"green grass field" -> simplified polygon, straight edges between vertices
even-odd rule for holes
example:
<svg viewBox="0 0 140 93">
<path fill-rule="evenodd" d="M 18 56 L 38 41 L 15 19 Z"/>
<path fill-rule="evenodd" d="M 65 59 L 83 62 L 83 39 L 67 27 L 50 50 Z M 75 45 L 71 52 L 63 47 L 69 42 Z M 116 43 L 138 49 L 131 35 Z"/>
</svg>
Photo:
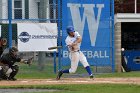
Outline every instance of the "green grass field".
<svg viewBox="0 0 140 93">
<path fill-rule="evenodd" d="M 38 65 L 36 63 L 30 66 L 30 67 L 25 64 L 20 64 L 20 68 L 19 72 L 16 77 L 18 78 L 25 79 L 23 78 L 27 79 L 29 78 L 38 79 L 36 78 L 41 79 L 54 78 L 56 77 L 56 73 L 55 75 L 53 68 L 54 69 L 52 64 L 48 63 L 49 64 L 45 64 L 45 67 L 43 71 L 39 71 L 38 69 Z M 114 72 L 116 73 L 94 73 L 97 78 L 101 78 L 116 77 L 140 77 L 140 71 L 132 71 L 130 72 L 126 72 L 120 73 Z M 83 67 L 81 66 L 79 66 L 77 70 L 76 75 L 77 73 L 80 74 L 87 74 L 87 73 Z M 66 67 L 64 68 L 68 68 L 70 67 Z M 92 67 L 91 67 L 92 69 L 94 68 Z"/>
<path fill-rule="evenodd" d="M 140 91 L 140 85 L 120 84 L 75 84 L 71 85 L 69 84 L 63 85 L 64 84 L 60 85 L 41 85 L 23 86 L 0 86 L 1 90 L 3 87 L 4 89 L 9 88 L 16 89 L 20 88 L 21 89 L 27 89 L 25 88 L 32 89 L 46 89 L 57 90 L 52 93 L 134 93 L 139 93 Z M 43 71 L 39 71 L 38 68 L 37 64 L 36 63 L 30 66 L 30 67 L 24 64 L 22 64 L 20 65 L 20 69 L 18 75 L 17 74 L 16 78 L 21 79 L 42 79 L 55 78 L 56 76 L 57 75 L 53 72 L 53 68 L 52 64 L 45 64 L 45 67 Z M 119 77 L 140 77 L 140 71 L 132 71 L 134 72 L 116 73 L 102 73 L 104 74 L 99 73 L 95 73 L 96 77 L 98 78 L 102 78 Z M 84 67 L 78 67 L 78 69 L 77 73 L 83 74 L 81 73 L 86 73 L 86 71 L 82 68 Z M 49 92 L 28 92 L 31 93 L 51 93 Z"/>
<path fill-rule="evenodd" d="M 26 89 L 26 88 L 30 89 L 28 88 L 37 89 L 42 89 L 57 90 L 52 93 L 139 93 L 140 89 L 140 86 L 136 85 L 132 85 L 118 84 L 91 84 L 87 85 L 83 84 L 78 85 L 80 84 L 76 84 L 74 85 L 49 85 L 33 86 L 21 86 L 1 87 L 0 88 L 10 88 L 14 89 L 15 87 L 15 89 L 19 88 L 22 89 L 20 88 Z M 36 93 L 51 93 L 49 92 L 33 92 Z M 29 92 L 27 93 L 32 93 L 30 92 Z"/>
</svg>

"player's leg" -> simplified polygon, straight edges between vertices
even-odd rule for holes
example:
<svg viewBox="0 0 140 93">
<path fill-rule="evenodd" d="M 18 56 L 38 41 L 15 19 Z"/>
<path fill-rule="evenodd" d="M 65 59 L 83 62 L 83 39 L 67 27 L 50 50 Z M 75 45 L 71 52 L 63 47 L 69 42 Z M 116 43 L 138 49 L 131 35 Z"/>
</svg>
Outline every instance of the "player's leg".
<svg viewBox="0 0 140 93">
<path fill-rule="evenodd" d="M 88 73 L 91 79 L 92 77 L 93 79 L 93 75 L 88 62 L 87 61 L 87 60 L 84 54 L 80 51 L 80 61 Z"/>
<path fill-rule="evenodd" d="M 0 66 L 0 80 L 7 80 L 7 77 L 5 72 L 8 70 L 3 66 Z"/>
<path fill-rule="evenodd" d="M 70 56 L 71 64 L 71 68 L 69 69 L 69 73 L 75 73 L 77 69 L 79 61 L 80 57 L 79 59 L 80 55 L 79 52 L 73 52 L 73 54 L 72 52 Z"/>
<path fill-rule="evenodd" d="M 13 70 L 10 68 L 6 71 L 6 76 L 9 77 Z"/>
<path fill-rule="evenodd" d="M 17 73 L 18 73 L 19 67 L 18 65 L 15 65 L 11 67 L 12 71 L 13 72 L 9 74 L 11 75 L 7 78 L 10 80 L 13 80 L 14 81 L 18 79 L 14 78 Z"/>
<path fill-rule="evenodd" d="M 3 70 L 2 72 L 2 67 L 0 65 L 0 80 L 2 80 Z"/>
<path fill-rule="evenodd" d="M 77 69 L 79 60 L 79 53 L 77 52 L 72 52 L 74 53 L 70 53 L 69 56 L 69 57 L 71 61 L 71 68 L 69 69 L 67 69 L 59 71 L 56 79 L 59 80 L 61 77 L 63 73 L 75 73 Z"/>
</svg>

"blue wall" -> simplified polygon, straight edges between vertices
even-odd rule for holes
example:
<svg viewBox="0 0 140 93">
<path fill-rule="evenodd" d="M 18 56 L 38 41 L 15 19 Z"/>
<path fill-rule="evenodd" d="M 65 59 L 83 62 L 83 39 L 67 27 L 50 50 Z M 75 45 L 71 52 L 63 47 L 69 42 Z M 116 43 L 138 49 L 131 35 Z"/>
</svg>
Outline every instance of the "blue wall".
<svg viewBox="0 0 140 93">
<path fill-rule="evenodd" d="M 63 0 L 62 17 L 62 36 L 63 34 L 62 41 L 63 39 L 62 45 L 65 46 L 65 39 L 67 35 L 66 31 L 66 27 L 70 25 L 74 27 L 76 32 L 77 31 L 78 31 L 82 37 L 81 49 L 87 58 L 90 65 L 106 66 L 114 64 L 113 60 L 114 56 L 113 55 L 114 52 L 112 51 L 114 46 L 113 45 L 112 43 L 114 30 L 113 31 L 112 23 L 114 19 L 113 18 L 114 15 L 112 15 L 111 6 L 113 6 L 111 0 Z M 62 65 L 70 65 L 70 61 L 68 57 L 68 52 L 66 47 L 64 47 L 63 50 Z"/>
</svg>

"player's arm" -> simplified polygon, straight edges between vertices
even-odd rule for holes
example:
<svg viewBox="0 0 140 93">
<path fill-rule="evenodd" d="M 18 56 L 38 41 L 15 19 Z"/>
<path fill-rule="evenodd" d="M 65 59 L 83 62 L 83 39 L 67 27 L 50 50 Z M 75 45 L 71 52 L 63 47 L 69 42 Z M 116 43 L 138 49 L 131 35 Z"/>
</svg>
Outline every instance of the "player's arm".
<svg viewBox="0 0 140 93">
<path fill-rule="evenodd" d="M 82 37 L 80 35 L 78 38 L 77 36 L 77 40 L 73 43 L 77 43 L 75 44 L 80 43 L 81 43 L 82 39 Z"/>
<path fill-rule="evenodd" d="M 77 41 L 72 42 L 74 43 L 70 42 L 66 42 L 67 47 L 68 46 L 72 46 L 70 47 L 77 45 L 79 42 L 80 44 L 82 40 L 81 36 L 78 36 L 76 40 Z"/>
<path fill-rule="evenodd" d="M 21 59 L 20 63 L 22 63 L 26 64 L 27 62 L 27 60 L 23 59 Z"/>
<path fill-rule="evenodd" d="M 82 39 L 82 38 L 78 32 L 75 32 L 75 34 L 76 40 L 69 46 L 73 46 L 72 47 L 78 44 L 79 43 L 81 43 Z"/>
<path fill-rule="evenodd" d="M 22 63 L 30 65 L 32 64 L 33 57 L 32 57 L 28 59 L 21 59 L 20 63 Z"/>
<path fill-rule="evenodd" d="M 27 59 L 23 59 L 18 56 L 16 57 L 16 61 L 22 63 L 27 64 L 31 64 L 32 58 L 34 57 Z"/>
<path fill-rule="evenodd" d="M 74 46 L 78 44 L 79 43 L 81 43 L 82 39 L 81 35 L 80 37 L 79 35 L 74 43 L 73 42 L 71 46 Z"/>
</svg>

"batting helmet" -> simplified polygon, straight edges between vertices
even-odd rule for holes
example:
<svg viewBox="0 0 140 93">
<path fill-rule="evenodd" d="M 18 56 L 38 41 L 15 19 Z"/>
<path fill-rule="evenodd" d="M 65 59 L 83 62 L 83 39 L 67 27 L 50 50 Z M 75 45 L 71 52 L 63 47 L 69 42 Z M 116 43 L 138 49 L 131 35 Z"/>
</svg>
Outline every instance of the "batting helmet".
<svg viewBox="0 0 140 93">
<path fill-rule="evenodd" d="M 71 32 L 75 32 L 74 27 L 70 26 L 68 26 L 67 29 L 66 29 L 68 34 Z"/>
</svg>

